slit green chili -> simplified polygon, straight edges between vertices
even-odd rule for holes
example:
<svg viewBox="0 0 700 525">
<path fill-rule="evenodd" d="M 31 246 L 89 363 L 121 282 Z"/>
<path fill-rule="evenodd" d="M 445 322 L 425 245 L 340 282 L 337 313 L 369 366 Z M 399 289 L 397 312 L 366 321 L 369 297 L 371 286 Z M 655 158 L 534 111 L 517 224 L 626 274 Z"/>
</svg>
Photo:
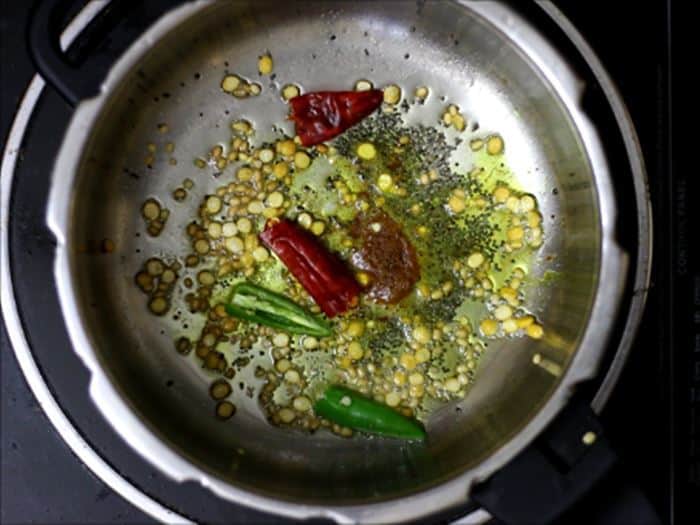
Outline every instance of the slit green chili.
<svg viewBox="0 0 700 525">
<path fill-rule="evenodd" d="M 319 336 L 323 337 L 331 335 L 332 331 L 328 324 L 318 317 L 308 312 L 294 302 L 284 296 L 266 289 L 249 283 L 245 282 L 234 285 L 225 308 L 227 312 L 231 316 L 291 333 Z"/>
<path fill-rule="evenodd" d="M 331 386 L 324 393 L 322 397 L 317 400 L 314 406 L 315 413 L 337 424 L 361 431 L 410 440 L 423 440 L 426 436 L 426 432 L 420 423 L 415 420 L 405 417 L 389 407 L 379 403 L 347 388 L 336 386 Z"/>
</svg>

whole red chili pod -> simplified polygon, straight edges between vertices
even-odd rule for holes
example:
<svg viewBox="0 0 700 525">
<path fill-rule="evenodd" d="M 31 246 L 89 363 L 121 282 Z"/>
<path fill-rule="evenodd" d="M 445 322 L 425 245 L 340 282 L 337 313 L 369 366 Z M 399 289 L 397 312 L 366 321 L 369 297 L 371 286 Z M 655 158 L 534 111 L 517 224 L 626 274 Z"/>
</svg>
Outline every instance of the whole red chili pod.
<svg viewBox="0 0 700 525">
<path fill-rule="evenodd" d="M 361 92 L 351 91 L 326 91 L 309 93 L 295 97 L 289 100 L 291 111 L 290 117 L 295 123 L 296 132 L 304 146 L 312 146 L 333 138 L 368 116 L 380 106 L 383 99 L 383 93 L 379 90 L 370 90 Z"/>
<path fill-rule="evenodd" d="M 337 256 L 329 251 L 313 236 L 289 220 L 272 220 L 267 223 L 265 230 L 259 235 L 262 242 L 273 251 L 302 285 L 329 318 L 345 312 L 358 304 L 361 289 L 351 272 Z"/>
</svg>

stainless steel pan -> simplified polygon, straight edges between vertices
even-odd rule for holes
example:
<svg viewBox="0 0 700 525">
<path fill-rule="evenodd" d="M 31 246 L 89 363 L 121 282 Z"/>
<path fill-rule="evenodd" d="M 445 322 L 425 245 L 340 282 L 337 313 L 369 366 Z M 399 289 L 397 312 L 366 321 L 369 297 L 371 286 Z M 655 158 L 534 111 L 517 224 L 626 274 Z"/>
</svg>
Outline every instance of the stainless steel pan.
<svg viewBox="0 0 700 525">
<path fill-rule="evenodd" d="M 75 348 L 93 374 L 89 393 L 113 426 L 135 449 L 176 480 L 198 480 L 221 496 L 276 513 L 297 517 L 330 516 L 339 521 L 396 521 L 413 519 L 466 501 L 472 484 L 487 477 L 525 447 L 565 405 L 577 383 L 594 375 L 619 304 L 626 260 L 612 236 L 615 206 L 608 169 L 596 132 L 579 106 L 582 87 L 558 52 L 533 28 L 501 2 L 303 2 L 193 2 L 166 15 L 135 42 L 111 70 L 98 96 L 81 103 L 74 114 L 55 167 L 47 221 L 58 239 L 55 270 L 64 317 Z M 195 171 L 191 160 L 224 138 L 230 121 L 241 116 L 256 122 L 261 141 L 272 124 L 284 121 L 285 108 L 278 100 L 279 87 L 293 81 L 309 90 L 350 88 L 361 77 L 380 85 L 396 82 L 407 92 L 427 83 L 437 104 L 439 95 L 456 104 L 485 131 L 497 131 L 507 139 L 507 160 L 524 185 L 537 194 L 548 237 L 533 271 L 537 277 L 550 267 L 562 274 L 558 281 L 532 289 L 530 299 L 548 329 L 543 340 L 513 339 L 489 348 L 474 386 L 464 401 L 438 412 L 427 425 L 431 437 L 424 448 L 386 440 L 343 439 L 321 433 L 310 436 L 268 426 L 254 404 L 241 396 L 238 415 L 225 425 L 212 418 L 205 371 L 173 350 L 174 321 L 149 315 L 132 279 L 147 254 L 185 255 L 185 226 L 192 212 L 174 204 L 164 233 L 155 240 L 141 234 L 140 204 L 150 195 L 166 200 L 184 178 L 196 179 L 191 205 L 221 182 Z M 219 90 L 226 63 L 242 76 L 255 77 L 257 56 L 267 49 L 274 55 L 276 77 L 255 102 L 237 101 Z M 175 143 L 175 167 L 164 158 L 147 171 L 143 162 L 145 145 L 158 138 L 159 123 L 168 123 L 167 140 Z M 113 255 L 97 257 L 77 250 L 88 240 L 107 238 L 116 243 Z M 424 121 L 433 124 L 435 115 L 425 110 Z"/>
</svg>

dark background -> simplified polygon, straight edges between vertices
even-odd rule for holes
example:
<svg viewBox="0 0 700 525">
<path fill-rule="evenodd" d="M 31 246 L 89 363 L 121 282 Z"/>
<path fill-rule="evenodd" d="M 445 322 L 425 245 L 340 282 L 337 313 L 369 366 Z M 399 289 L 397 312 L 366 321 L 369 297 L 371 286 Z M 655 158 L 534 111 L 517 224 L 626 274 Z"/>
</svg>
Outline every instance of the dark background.
<svg viewBox="0 0 700 525">
<path fill-rule="evenodd" d="M 9 343 L 4 324 L 0 323 L 1 384 L 2 390 L 1 435 L 0 523 L 96 523 L 153 522 L 150 518 L 123 500 L 90 473 L 63 442 L 39 407 L 24 380 Z M 34 71 L 25 46 L 24 30 L 31 1 L 0 0 L 0 135 L 3 147 L 17 107 Z"/>
<path fill-rule="evenodd" d="M 698 223 L 684 203 L 690 202 L 691 186 L 682 175 L 673 179 L 670 151 L 669 49 L 670 0 L 635 2 L 583 2 L 574 0 L 557 2 L 595 49 L 621 91 L 635 123 L 645 155 L 656 222 L 655 271 L 641 336 L 618 386 L 602 417 L 610 438 L 631 478 L 636 479 L 666 522 L 699 523 L 700 517 L 685 519 L 687 509 L 697 511 L 698 465 L 700 417 L 696 417 L 700 391 L 691 389 L 700 379 L 700 348 L 691 356 L 690 344 L 695 286 L 700 298 L 700 276 L 692 274 L 692 252 Z M 94 478 L 67 449 L 42 413 L 23 380 L 2 325 L 2 415 L 0 519 L 3 523 L 79 523 L 145 522 L 152 521 Z M 30 2 L 0 0 L 0 135 L 4 142 L 16 108 L 34 72 L 24 46 L 24 29 Z"/>
</svg>

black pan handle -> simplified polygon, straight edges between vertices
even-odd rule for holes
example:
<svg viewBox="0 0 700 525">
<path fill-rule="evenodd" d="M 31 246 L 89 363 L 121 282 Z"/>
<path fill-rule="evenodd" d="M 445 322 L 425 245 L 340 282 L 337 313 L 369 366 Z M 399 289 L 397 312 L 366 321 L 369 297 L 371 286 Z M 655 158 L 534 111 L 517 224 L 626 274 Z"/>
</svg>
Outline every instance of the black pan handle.
<svg viewBox="0 0 700 525">
<path fill-rule="evenodd" d="M 536 525 L 577 523 L 619 525 L 660 525 L 661 521 L 650 503 L 633 483 L 625 479 L 616 454 L 604 434 L 602 426 L 586 400 L 575 397 L 549 427 L 529 446 L 509 463 L 484 482 L 474 487 L 471 498 L 495 517 L 495 523 L 510 525 Z"/>
<path fill-rule="evenodd" d="M 80 45 L 72 48 L 80 50 L 71 54 L 62 50 L 60 44 L 60 38 L 67 13 L 74 11 L 76 6 L 82 2 L 78 0 L 38 0 L 30 15 L 27 37 L 30 54 L 38 71 L 47 83 L 61 95 L 70 105 L 75 106 L 82 100 L 96 95 L 105 72 L 101 68 L 87 67 L 86 62 L 90 53 L 99 47 L 100 40 L 104 41 L 105 36 L 116 22 L 121 12 L 126 6 L 126 2 L 118 0 L 114 1 L 102 0 L 103 8 L 91 23 L 89 33 L 80 39 Z"/>
<path fill-rule="evenodd" d="M 143 2 L 131 0 L 93 0 L 104 6 L 66 51 L 61 50 L 60 36 L 64 28 L 67 14 L 75 11 L 77 6 L 84 4 L 86 0 L 37 0 L 31 13 L 27 30 L 27 42 L 30 54 L 38 71 L 49 85 L 55 90 L 72 106 L 99 93 L 100 86 L 111 66 L 122 54 L 152 23 L 169 10 L 181 4 L 185 0 L 150 0 Z"/>
</svg>

